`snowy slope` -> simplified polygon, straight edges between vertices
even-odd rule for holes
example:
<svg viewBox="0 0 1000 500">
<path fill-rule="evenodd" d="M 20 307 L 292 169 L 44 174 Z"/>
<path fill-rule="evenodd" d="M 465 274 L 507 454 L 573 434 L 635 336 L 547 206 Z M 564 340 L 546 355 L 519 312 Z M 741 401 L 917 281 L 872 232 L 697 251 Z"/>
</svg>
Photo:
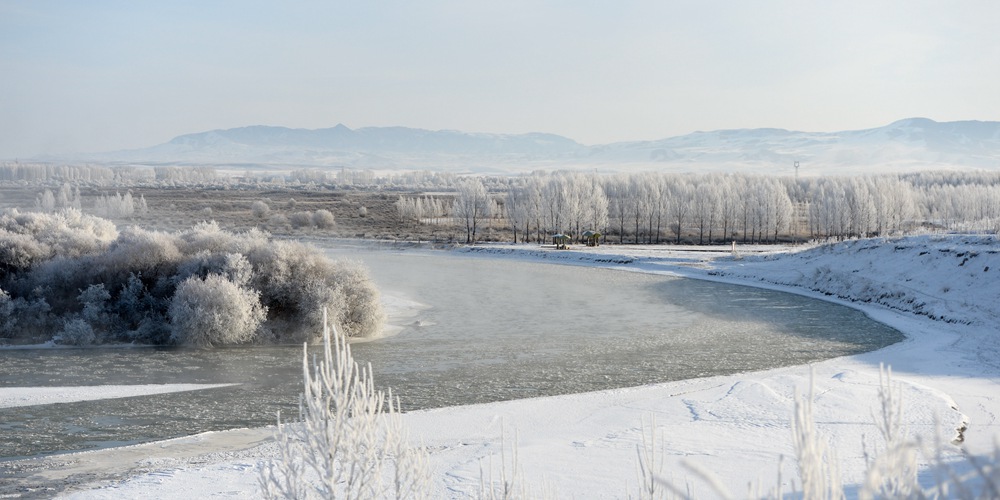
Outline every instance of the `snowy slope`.
<svg viewBox="0 0 1000 500">
<path fill-rule="evenodd" d="M 710 272 L 718 276 L 736 276 L 803 288 L 855 302 L 872 303 L 909 313 L 926 316 L 933 320 L 964 323 L 979 326 L 988 326 L 998 321 L 996 300 L 1000 297 L 1000 243 L 995 236 L 921 236 L 895 239 L 852 240 L 788 254 L 747 257 L 738 267 Z"/>
</svg>

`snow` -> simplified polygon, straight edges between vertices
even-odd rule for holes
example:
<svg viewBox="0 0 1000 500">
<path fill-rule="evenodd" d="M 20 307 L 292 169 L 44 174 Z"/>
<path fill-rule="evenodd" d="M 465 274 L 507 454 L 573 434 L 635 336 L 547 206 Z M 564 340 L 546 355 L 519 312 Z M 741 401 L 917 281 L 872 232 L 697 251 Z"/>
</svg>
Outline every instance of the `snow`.
<svg viewBox="0 0 1000 500">
<path fill-rule="evenodd" d="M 229 386 L 237 384 L 148 384 L 144 385 L 114 385 L 92 386 L 40 387 L 0 387 L 0 408 L 28 406 L 98 400 L 180 392 L 208 389 Z"/>
<path fill-rule="evenodd" d="M 402 331 L 407 324 L 414 324 L 414 318 L 419 316 L 420 311 L 427 309 L 427 305 L 411 299 L 397 292 L 390 294 L 383 293 L 381 296 L 381 303 L 385 311 L 388 311 L 389 319 L 389 323 L 385 325 L 381 334 L 377 337 L 361 341 L 373 341 L 388 336 L 395 335 Z"/>
<path fill-rule="evenodd" d="M 863 478 L 865 456 L 881 446 L 872 416 L 876 412 L 881 363 L 888 364 L 904 398 L 905 429 L 932 442 L 940 432 L 946 460 L 954 460 L 963 452 L 977 457 L 991 451 L 1000 434 L 1000 338 L 998 334 L 1000 246 L 993 236 L 923 236 L 899 239 L 860 240 L 821 246 L 737 248 L 737 253 L 699 248 L 608 246 L 557 251 L 532 245 L 487 245 L 456 250 L 493 259 L 518 259 L 684 276 L 784 290 L 852 306 L 907 334 L 906 340 L 878 351 L 800 366 L 599 392 L 412 412 L 403 416 L 412 438 L 427 448 L 434 473 L 433 498 L 464 498 L 478 495 L 481 474 L 499 479 L 502 462 L 511 474 L 511 449 L 517 447 L 517 481 L 539 495 L 552 492 L 561 498 L 620 498 L 637 493 L 637 448 L 652 428 L 663 465 L 662 475 L 698 497 L 717 495 L 690 467 L 714 471 L 722 486 L 738 497 L 775 487 L 779 473 L 787 493 L 798 482 L 790 426 L 795 393 L 808 393 L 813 378 L 815 427 L 834 446 L 849 497 Z M 157 443 L 37 459 L 38 476 L 72 485 L 69 498 L 153 498 L 257 496 L 256 473 L 276 452 L 267 437 L 274 429 L 248 429 L 209 433 Z M 96 471 L 116 480 L 73 480 Z M 921 483 L 930 484 L 930 472 L 921 472 Z M 961 438 L 961 446 L 946 443 Z"/>
</svg>

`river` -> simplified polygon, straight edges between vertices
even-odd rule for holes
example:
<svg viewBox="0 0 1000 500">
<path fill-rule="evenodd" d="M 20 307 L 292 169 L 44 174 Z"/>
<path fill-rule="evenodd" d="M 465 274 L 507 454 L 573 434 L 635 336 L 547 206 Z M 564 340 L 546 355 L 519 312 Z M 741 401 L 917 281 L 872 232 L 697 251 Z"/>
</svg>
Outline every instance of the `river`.
<svg viewBox="0 0 1000 500">
<path fill-rule="evenodd" d="M 378 388 L 391 388 L 406 410 L 583 392 L 794 365 L 873 350 L 901 340 L 902 334 L 850 308 L 796 295 L 748 287 L 640 273 L 456 255 L 443 252 L 329 248 L 332 257 L 362 260 L 395 311 L 387 337 L 351 345 L 357 361 L 371 364 Z M 15 458 L 136 443 L 214 430 L 274 424 L 277 412 L 295 417 L 301 385 L 301 346 L 256 346 L 205 350 L 168 348 L 22 349 L 0 351 L 0 387 L 127 384 L 236 383 L 229 387 L 178 393 L 0 409 L 0 457 Z"/>
</svg>

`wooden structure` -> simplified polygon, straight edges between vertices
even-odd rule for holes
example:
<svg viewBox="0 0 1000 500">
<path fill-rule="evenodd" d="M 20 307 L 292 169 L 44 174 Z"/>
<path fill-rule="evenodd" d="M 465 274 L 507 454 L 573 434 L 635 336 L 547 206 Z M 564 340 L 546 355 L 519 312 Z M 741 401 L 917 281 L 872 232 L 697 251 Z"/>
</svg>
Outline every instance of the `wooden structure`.
<svg viewBox="0 0 1000 500">
<path fill-rule="evenodd" d="M 583 240 L 586 245 L 591 247 L 595 247 L 600 245 L 600 239 L 602 236 L 600 232 L 593 231 L 588 230 L 582 234 Z"/>
<path fill-rule="evenodd" d="M 559 233 L 552 236 L 553 242 L 556 249 L 569 249 L 568 244 L 570 240 L 570 236 Z"/>
</svg>

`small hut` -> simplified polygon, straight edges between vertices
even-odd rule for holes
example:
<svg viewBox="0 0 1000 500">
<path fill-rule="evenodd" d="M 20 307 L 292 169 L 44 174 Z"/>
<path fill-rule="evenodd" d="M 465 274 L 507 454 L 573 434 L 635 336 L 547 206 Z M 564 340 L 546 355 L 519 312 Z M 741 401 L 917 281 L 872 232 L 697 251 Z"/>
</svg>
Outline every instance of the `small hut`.
<svg viewBox="0 0 1000 500">
<path fill-rule="evenodd" d="M 587 230 L 582 235 L 584 243 L 588 246 L 593 247 L 599 246 L 600 244 L 601 233 L 594 231 Z"/>
<path fill-rule="evenodd" d="M 552 236 L 553 242 L 556 249 L 568 249 L 568 242 L 571 240 L 570 236 L 559 233 Z"/>
</svg>

